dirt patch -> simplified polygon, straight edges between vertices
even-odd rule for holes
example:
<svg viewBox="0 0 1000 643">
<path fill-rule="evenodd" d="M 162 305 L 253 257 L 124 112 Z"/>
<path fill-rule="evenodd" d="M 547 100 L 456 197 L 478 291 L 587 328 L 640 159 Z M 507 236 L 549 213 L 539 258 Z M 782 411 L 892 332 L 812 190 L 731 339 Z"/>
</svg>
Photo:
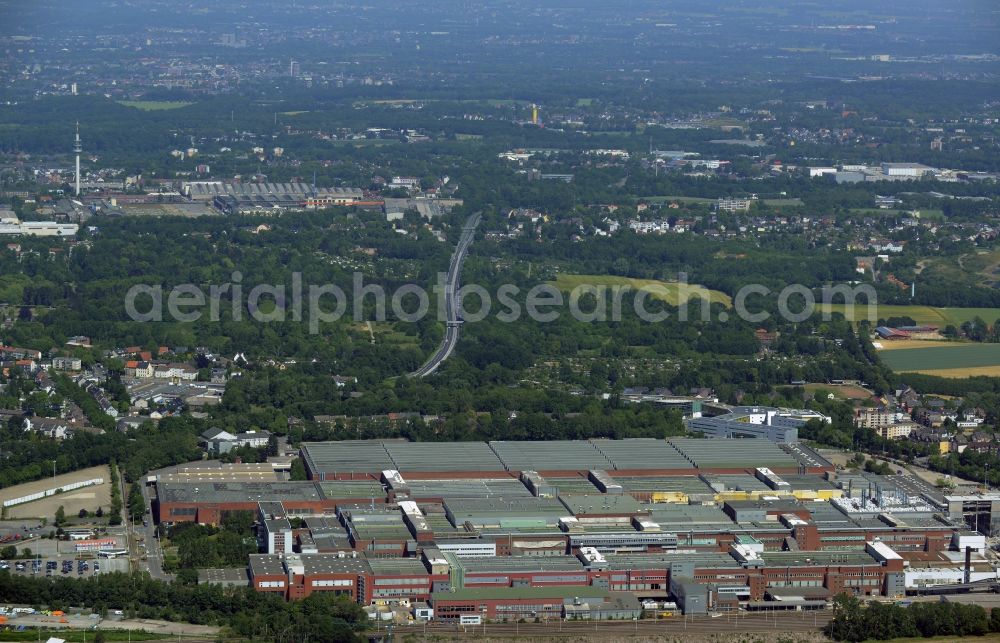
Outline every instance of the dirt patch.
<svg viewBox="0 0 1000 643">
<path fill-rule="evenodd" d="M 958 346 L 967 344 L 967 342 L 959 342 L 944 340 L 930 340 L 910 339 L 912 340 L 892 341 L 886 341 L 880 342 L 881 346 L 878 351 L 908 350 L 944 346 Z"/>
</svg>

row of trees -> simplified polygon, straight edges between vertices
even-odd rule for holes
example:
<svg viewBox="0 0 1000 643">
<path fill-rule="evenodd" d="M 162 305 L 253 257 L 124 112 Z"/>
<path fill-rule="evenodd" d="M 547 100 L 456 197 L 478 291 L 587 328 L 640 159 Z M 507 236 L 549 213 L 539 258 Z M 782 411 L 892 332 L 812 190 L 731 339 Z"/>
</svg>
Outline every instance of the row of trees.
<svg viewBox="0 0 1000 643">
<path fill-rule="evenodd" d="M 834 617 L 823 630 L 827 635 L 837 641 L 891 640 L 896 638 L 950 636 L 961 637 L 982 636 L 991 632 L 1000 632 L 1000 609 L 993 609 L 989 615 L 981 606 L 947 602 L 915 602 L 906 607 L 896 604 L 887 604 L 874 601 L 864 604 L 856 597 L 840 593 L 834 600 Z"/>
<path fill-rule="evenodd" d="M 0 427 L 0 449 L 4 454 L 4 466 L 0 468 L 0 488 L 33 480 L 51 474 L 53 460 L 58 471 L 66 472 L 118 461 L 127 481 L 137 481 L 141 475 L 150 470 L 202 458 L 202 452 L 198 445 L 198 434 L 205 429 L 202 421 L 187 417 L 172 417 L 163 419 L 157 427 L 147 426 L 124 433 L 116 431 L 100 434 L 79 431 L 62 441 L 45 438 L 23 431 L 18 422 Z"/>
<path fill-rule="evenodd" d="M 227 627 L 235 636 L 259 640 L 286 642 L 310 640 L 314 641 L 361 642 L 358 632 L 365 626 L 366 616 L 359 605 L 346 596 L 333 596 L 328 592 L 315 593 L 303 601 L 286 601 L 279 595 L 254 591 L 250 588 L 226 588 L 210 584 L 164 583 L 139 574 L 105 573 L 85 578 L 62 577 L 50 579 L 11 574 L 6 570 L 0 570 L 0 602 L 21 604 L 64 610 L 71 607 L 87 607 L 102 615 L 113 609 L 123 610 L 128 617 L 161 619 Z"/>
</svg>

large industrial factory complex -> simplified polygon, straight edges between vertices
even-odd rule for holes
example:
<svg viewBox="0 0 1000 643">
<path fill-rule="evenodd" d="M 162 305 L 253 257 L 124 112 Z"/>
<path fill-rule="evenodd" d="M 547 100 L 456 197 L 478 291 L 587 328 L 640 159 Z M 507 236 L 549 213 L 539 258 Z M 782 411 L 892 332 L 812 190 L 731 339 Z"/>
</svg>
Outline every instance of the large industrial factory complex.
<svg viewBox="0 0 1000 643">
<path fill-rule="evenodd" d="M 357 204 L 363 200 L 363 191 L 357 188 L 319 187 L 299 182 L 289 183 L 241 183 L 229 181 L 195 181 L 184 183 L 182 187 L 183 193 L 193 201 L 211 202 L 219 211 L 229 214 L 250 213 L 291 208 L 313 209 Z"/>
<path fill-rule="evenodd" d="M 303 443 L 300 452 L 309 480 L 293 482 L 278 465 L 237 465 L 240 469 L 185 467 L 146 480 L 155 490 L 152 510 L 160 523 L 219 523 L 227 511 L 255 511 L 260 554 L 251 556 L 245 580 L 257 590 L 295 599 L 326 591 L 347 595 L 364 605 L 403 606 L 421 618 L 456 619 L 472 616 L 495 620 L 530 618 L 634 618 L 651 605 L 674 605 L 686 615 L 733 609 L 804 609 L 824 607 L 838 593 L 889 597 L 997 582 L 997 571 L 986 559 L 986 534 L 993 532 L 993 508 L 1000 500 L 991 496 L 947 497 L 913 476 L 842 472 L 806 445 L 759 439 L 675 438 L 573 441 L 422 443 L 388 440 Z"/>
</svg>

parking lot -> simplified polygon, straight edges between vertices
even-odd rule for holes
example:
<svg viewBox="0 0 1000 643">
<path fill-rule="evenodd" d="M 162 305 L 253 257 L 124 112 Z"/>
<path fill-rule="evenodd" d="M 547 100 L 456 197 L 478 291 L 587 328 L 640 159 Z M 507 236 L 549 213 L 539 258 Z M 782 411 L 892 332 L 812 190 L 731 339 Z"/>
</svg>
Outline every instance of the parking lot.
<svg viewBox="0 0 1000 643">
<path fill-rule="evenodd" d="M 124 558 L 107 559 L 80 555 L 65 555 L 67 556 L 42 557 L 25 560 L 0 560 L 0 569 L 7 569 L 10 573 L 28 576 L 63 577 L 77 577 L 81 578 L 114 571 L 128 572 L 128 560 Z"/>
</svg>

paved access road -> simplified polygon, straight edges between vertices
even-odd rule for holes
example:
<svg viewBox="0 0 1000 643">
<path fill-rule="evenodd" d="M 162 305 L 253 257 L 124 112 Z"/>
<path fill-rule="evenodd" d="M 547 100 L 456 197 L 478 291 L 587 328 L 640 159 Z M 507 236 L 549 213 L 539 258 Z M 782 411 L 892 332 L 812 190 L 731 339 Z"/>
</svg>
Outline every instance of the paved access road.
<svg viewBox="0 0 1000 643">
<path fill-rule="evenodd" d="M 150 509 L 150 513 L 146 515 L 145 526 L 135 526 L 134 531 L 136 536 L 140 535 L 143 537 L 142 544 L 144 548 L 136 542 L 136 550 L 132 553 L 141 560 L 141 554 L 145 552 L 146 560 L 140 563 L 140 569 L 146 568 L 153 579 L 169 582 L 173 580 L 174 576 L 163 571 L 163 558 L 159 540 L 156 536 L 156 531 L 151 510 L 150 488 L 143 484 L 141 487 L 145 506 Z"/>
<path fill-rule="evenodd" d="M 446 279 L 445 301 L 446 315 L 446 332 L 440 347 L 421 368 L 410 375 L 416 377 L 424 377 L 433 373 L 452 353 L 459 338 L 461 323 L 459 316 L 459 304 L 458 300 L 459 280 L 463 263 L 469 247 L 474 239 L 475 230 L 480 220 L 480 214 L 473 214 L 467 220 L 462 230 L 461 236 L 451 259 Z"/>
</svg>

